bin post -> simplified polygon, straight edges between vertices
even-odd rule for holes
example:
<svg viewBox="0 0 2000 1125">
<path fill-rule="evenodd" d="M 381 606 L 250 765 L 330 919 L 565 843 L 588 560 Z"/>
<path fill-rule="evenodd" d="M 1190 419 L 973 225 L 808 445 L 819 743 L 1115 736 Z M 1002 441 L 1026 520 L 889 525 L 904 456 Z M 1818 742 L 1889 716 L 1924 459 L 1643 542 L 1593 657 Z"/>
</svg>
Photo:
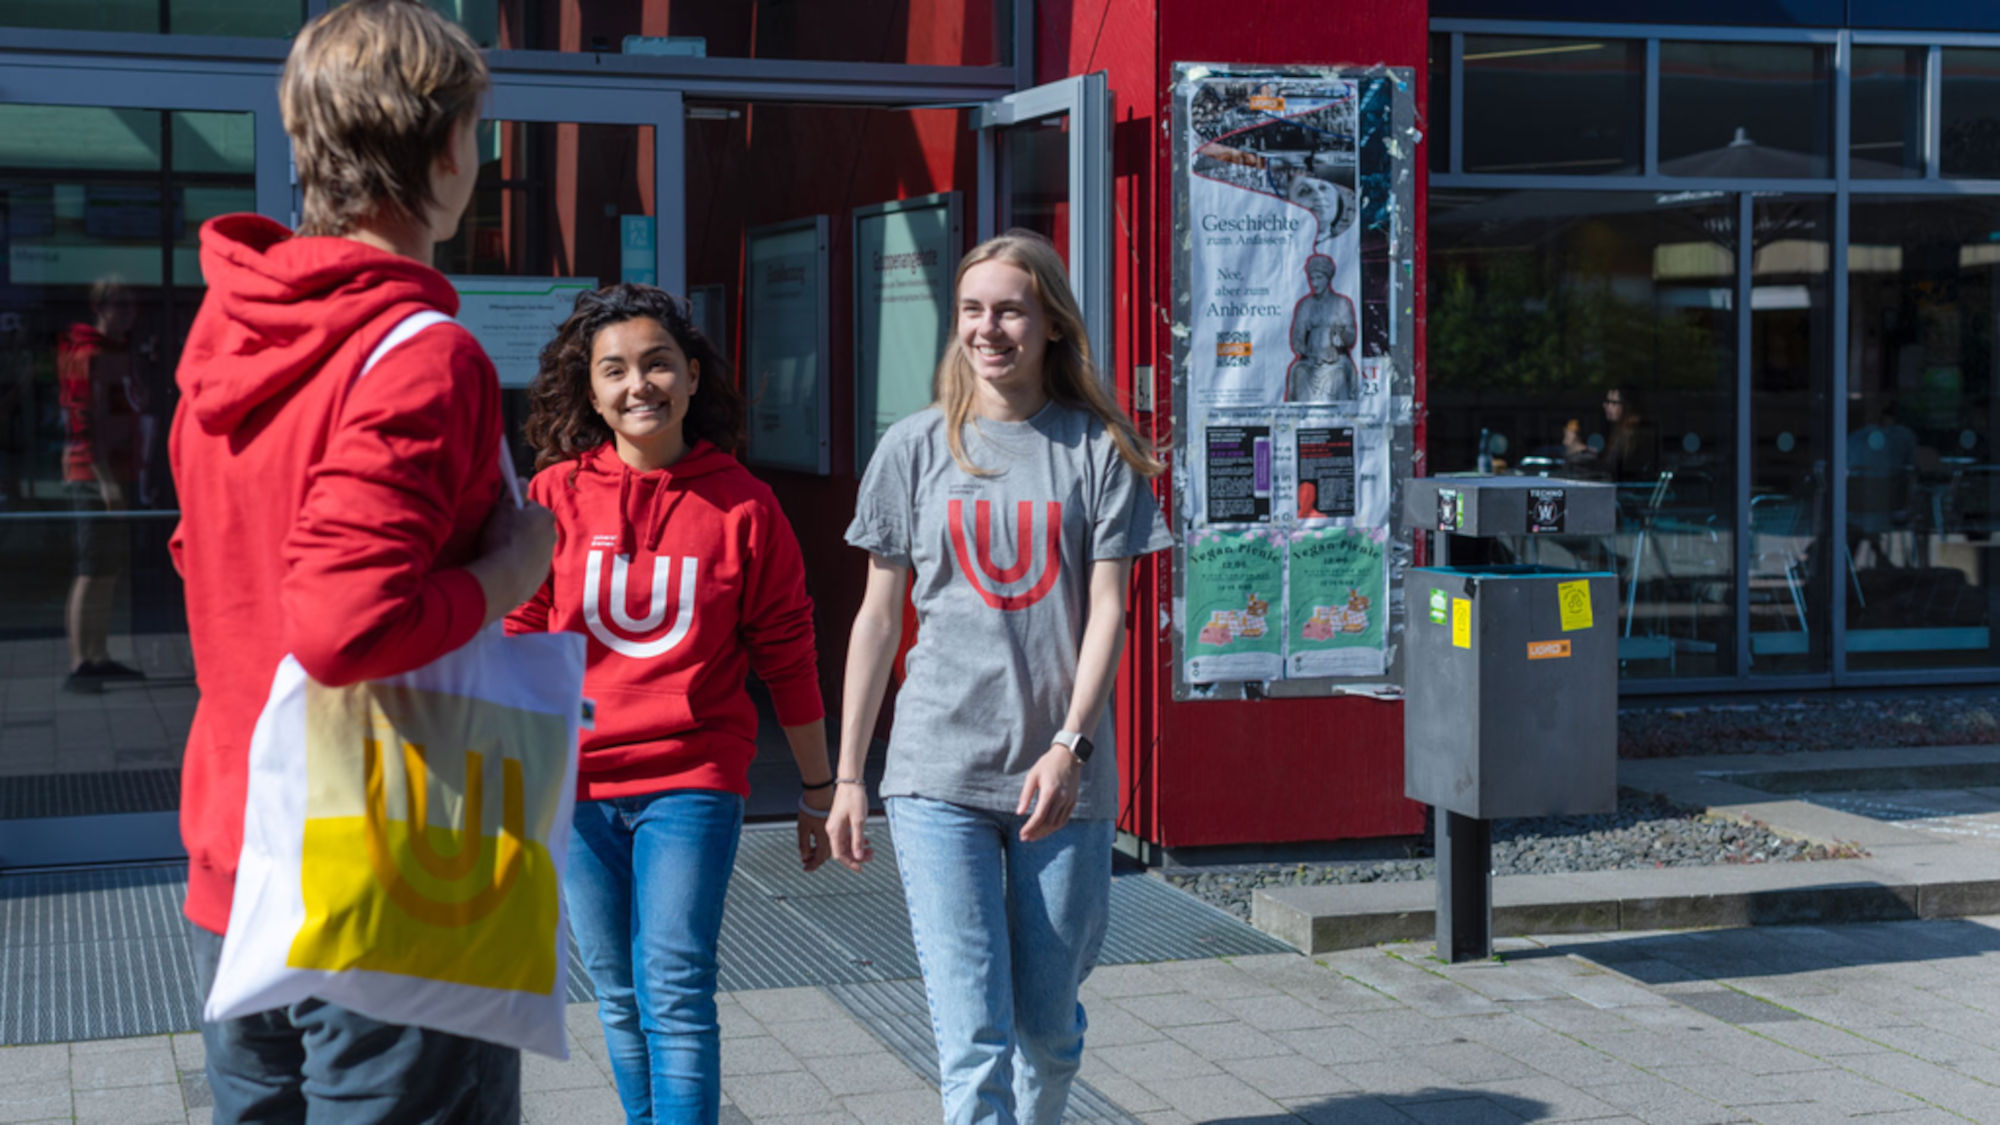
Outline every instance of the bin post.
<svg viewBox="0 0 2000 1125">
<path fill-rule="evenodd" d="M 1488 959 L 1491 955 L 1491 822 L 1433 806 L 1437 889 L 1435 941 L 1437 956 L 1451 963 Z"/>
</svg>

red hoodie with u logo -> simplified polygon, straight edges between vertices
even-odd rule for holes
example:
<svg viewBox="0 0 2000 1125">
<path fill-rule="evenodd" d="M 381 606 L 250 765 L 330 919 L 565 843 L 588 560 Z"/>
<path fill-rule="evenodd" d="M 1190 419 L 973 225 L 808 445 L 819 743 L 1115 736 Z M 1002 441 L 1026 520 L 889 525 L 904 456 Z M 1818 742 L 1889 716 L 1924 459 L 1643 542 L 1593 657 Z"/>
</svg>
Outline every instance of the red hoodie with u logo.
<svg viewBox="0 0 2000 1125">
<path fill-rule="evenodd" d="M 642 472 L 624 464 L 609 443 L 536 474 L 527 491 L 556 514 L 558 541 L 550 575 L 535 597 L 507 617 L 508 632 L 574 631 L 589 638 L 585 695 L 595 703 L 594 729 L 583 731 L 578 797 L 595 799 L 691 788 L 748 793 L 748 768 L 756 750 L 757 712 L 744 684 L 751 669 L 768 686 L 780 725 L 791 726 L 822 719 L 811 601 L 796 537 L 769 488 L 714 445 L 698 442 L 668 468 Z"/>
</svg>

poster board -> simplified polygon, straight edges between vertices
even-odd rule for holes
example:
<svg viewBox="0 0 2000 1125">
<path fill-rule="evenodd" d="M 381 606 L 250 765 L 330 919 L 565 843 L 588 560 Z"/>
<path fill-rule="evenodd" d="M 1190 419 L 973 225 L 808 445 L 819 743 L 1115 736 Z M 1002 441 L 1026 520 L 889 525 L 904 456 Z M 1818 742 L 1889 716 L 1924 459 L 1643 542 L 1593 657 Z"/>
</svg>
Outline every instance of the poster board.
<svg viewBox="0 0 2000 1125">
<path fill-rule="evenodd" d="M 502 387 L 525 388 L 538 372 L 540 352 L 573 310 L 577 294 L 599 288 L 596 278 L 523 277 L 488 275 L 456 275 L 447 277 L 460 296 L 460 307 L 456 319 L 477 339 L 494 364 Z"/>
<path fill-rule="evenodd" d="M 746 235 L 746 284 L 744 389 L 749 403 L 747 461 L 752 464 L 825 475 L 830 474 L 829 321 L 829 217 L 820 215 L 749 230 Z"/>
<path fill-rule="evenodd" d="M 952 283 L 963 243 L 961 193 L 949 192 L 858 208 L 853 213 L 856 404 L 855 475 L 860 478 L 884 432 L 897 421 L 931 403 L 933 375 L 952 328 Z"/>
<path fill-rule="evenodd" d="M 1394 695 L 1401 680 L 1400 574 L 1410 561 L 1408 539 L 1397 534 L 1400 482 L 1411 474 L 1414 412 L 1412 270 L 1416 130 L 1411 71 L 1391 68 L 1242 66 L 1181 63 L 1175 65 L 1172 132 L 1174 212 L 1174 353 L 1175 699 L 1236 699 L 1354 691 Z"/>
</svg>

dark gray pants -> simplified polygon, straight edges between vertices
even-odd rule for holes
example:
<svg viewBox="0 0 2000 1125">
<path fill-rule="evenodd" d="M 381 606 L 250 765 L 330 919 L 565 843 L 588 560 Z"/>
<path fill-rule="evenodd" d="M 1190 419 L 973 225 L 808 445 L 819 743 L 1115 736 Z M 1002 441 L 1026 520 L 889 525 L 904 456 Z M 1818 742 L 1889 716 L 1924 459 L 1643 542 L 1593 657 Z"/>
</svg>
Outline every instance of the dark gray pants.
<svg viewBox="0 0 2000 1125">
<path fill-rule="evenodd" d="M 384 1023 L 313 998 L 287 1007 L 202 1027 L 208 1081 L 214 1098 L 213 1125 L 244 1123 L 310 1123 L 314 1125 L 518 1125 L 521 1119 L 519 1051 L 481 1041 L 419 1028 Z M 208 995 L 219 960 L 223 938 L 193 925 L 191 940 L 202 998 Z"/>
</svg>

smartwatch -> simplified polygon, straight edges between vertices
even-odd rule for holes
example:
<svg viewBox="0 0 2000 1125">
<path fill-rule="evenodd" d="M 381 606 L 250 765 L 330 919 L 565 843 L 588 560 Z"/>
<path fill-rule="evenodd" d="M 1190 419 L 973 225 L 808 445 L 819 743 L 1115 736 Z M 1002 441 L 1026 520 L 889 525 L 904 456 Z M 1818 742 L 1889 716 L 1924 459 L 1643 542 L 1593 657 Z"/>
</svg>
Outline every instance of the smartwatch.
<svg viewBox="0 0 2000 1125">
<path fill-rule="evenodd" d="M 1052 740 L 1054 744 L 1063 745 L 1075 758 L 1079 764 L 1087 763 L 1094 752 L 1094 746 L 1090 739 L 1079 731 L 1061 730 L 1056 733 Z"/>
</svg>

